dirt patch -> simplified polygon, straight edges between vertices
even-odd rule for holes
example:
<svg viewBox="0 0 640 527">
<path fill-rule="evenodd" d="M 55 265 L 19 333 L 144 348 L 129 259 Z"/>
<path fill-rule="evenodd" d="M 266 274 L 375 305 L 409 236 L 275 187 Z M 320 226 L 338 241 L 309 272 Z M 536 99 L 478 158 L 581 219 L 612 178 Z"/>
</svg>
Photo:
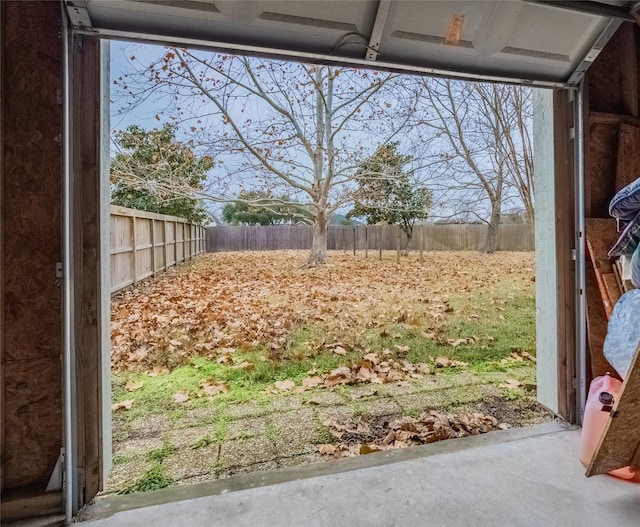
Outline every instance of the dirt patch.
<svg viewBox="0 0 640 527">
<path fill-rule="evenodd" d="M 474 405 L 475 411 L 485 413 L 494 416 L 502 423 L 508 424 L 512 427 L 519 427 L 530 426 L 553 420 L 555 418 L 554 414 L 549 411 L 537 402 L 530 400 L 522 400 L 512 401 L 497 397 L 493 397 L 478 403 Z"/>
<path fill-rule="evenodd" d="M 498 398 L 493 399 L 476 404 L 473 413 L 445 413 L 433 410 L 423 412 L 416 417 L 399 414 L 355 418 L 344 420 L 329 418 L 323 421 L 336 441 L 319 445 L 317 450 L 326 457 L 336 458 L 356 456 L 379 451 L 432 443 L 438 441 L 482 434 L 498 430 L 529 425 L 550 420 L 553 416 L 547 412 L 537 403 L 529 401 L 523 404 L 518 404 Z"/>
</svg>

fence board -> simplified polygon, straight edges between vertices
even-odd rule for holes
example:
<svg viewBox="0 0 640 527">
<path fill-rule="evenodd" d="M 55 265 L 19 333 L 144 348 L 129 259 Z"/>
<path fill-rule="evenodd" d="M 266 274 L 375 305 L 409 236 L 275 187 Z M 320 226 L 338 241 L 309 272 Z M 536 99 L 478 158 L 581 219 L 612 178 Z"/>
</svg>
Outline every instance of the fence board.
<svg viewBox="0 0 640 527">
<path fill-rule="evenodd" d="M 207 238 L 206 228 L 187 223 L 185 219 L 112 206 L 110 221 L 111 289 L 112 293 L 177 264 L 205 251 Z"/>
<path fill-rule="evenodd" d="M 307 250 L 311 248 L 312 234 L 312 226 L 280 225 L 278 226 L 218 226 L 206 228 L 206 248 L 207 252 L 280 250 L 289 249 Z M 483 246 L 487 230 L 487 225 L 439 224 L 415 225 L 411 249 L 430 251 L 442 251 L 480 250 Z M 376 250 L 397 250 L 400 235 L 400 248 L 404 249 L 406 241 L 398 226 L 386 225 L 360 225 L 358 226 L 329 226 L 327 236 L 327 245 L 329 250 L 354 251 Z M 534 251 L 534 234 L 532 225 L 522 224 L 505 224 L 498 227 L 498 251 Z"/>
</svg>

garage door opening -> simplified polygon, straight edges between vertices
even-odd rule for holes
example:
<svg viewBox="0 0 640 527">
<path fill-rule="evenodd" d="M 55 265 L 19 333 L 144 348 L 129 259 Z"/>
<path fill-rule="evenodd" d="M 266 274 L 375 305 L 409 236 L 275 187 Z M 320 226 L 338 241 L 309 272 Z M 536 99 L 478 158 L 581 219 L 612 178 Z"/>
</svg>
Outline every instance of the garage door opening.
<svg viewBox="0 0 640 527">
<path fill-rule="evenodd" d="M 312 65 L 116 42 L 112 46 L 112 198 L 119 207 L 148 205 L 145 213 L 116 209 L 125 230 L 112 221 L 112 268 L 141 270 L 151 259 L 154 271 L 170 267 L 168 258 L 186 238 L 165 230 L 179 211 L 208 217 L 208 253 L 113 294 L 112 330 L 114 465 L 106 491 L 128 493 L 370 453 L 535 423 L 553 418 L 536 401 L 535 326 L 535 270 L 533 227 L 532 89 L 518 86 L 478 84 L 373 71 Z M 171 211 L 173 219 L 155 215 Z"/>
</svg>

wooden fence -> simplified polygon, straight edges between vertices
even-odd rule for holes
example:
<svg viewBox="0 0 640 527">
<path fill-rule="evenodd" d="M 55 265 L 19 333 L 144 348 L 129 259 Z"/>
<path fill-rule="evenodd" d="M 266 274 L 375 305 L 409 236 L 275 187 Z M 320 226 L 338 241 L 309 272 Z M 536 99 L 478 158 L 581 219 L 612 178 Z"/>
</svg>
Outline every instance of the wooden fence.
<svg viewBox="0 0 640 527">
<path fill-rule="evenodd" d="M 111 289 L 112 293 L 179 263 L 185 261 L 206 250 L 206 228 L 188 223 L 185 219 L 114 206 L 111 206 L 110 217 L 110 247 Z"/>
<path fill-rule="evenodd" d="M 219 226 L 207 228 L 207 252 L 227 251 L 273 250 L 294 249 L 311 249 L 312 227 L 283 225 L 281 226 Z M 431 224 L 415 226 L 411 249 L 428 251 L 445 250 L 481 250 L 487 231 L 487 225 Z M 404 248 L 404 235 L 397 226 L 381 225 L 364 225 L 360 226 L 330 226 L 328 230 L 328 250 L 395 250 Z M 534 251 L 534 235 L 532 226 L 524 224 L 503 224 L 498 227 L 498 250 L 507 251 Z"/>
</svg>

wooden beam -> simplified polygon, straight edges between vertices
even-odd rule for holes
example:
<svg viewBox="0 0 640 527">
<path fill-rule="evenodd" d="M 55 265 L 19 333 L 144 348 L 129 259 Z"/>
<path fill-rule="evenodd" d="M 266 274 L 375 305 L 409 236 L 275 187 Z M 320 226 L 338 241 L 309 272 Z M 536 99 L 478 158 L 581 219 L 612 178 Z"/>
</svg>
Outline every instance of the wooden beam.
<svg viewBox="0 0 640 527">
<path fill-rule="evenodd" d="M 602 302 L 607 318 L 611 316 L 615 302 L 620 294 L 615 295 L 615 301 L 609 293 L 607 285 L 607 275 L 613 275 L 613 269 L 611 261 L 607 254 L 609 249 L 615 242 L 617 238 L 616 223 L 614 219 L 610 218 L 587 218 L 585 223 L 586 229 L 586 243 L 589 256 L 593 265 Z"/>
<path fill-rule="evenodd" d="M 2 504 L 2 522 L 11 522 L 29 518 L 52 516 L 59 514 L 62 509 L 62 492 L 42 493 L 35 493 L 25 492 L 22 488 L 20 492 L 9 493 L 9 495 L 3 495 Z M 45 525 L 45 523 L 36 523 L 34 521 L 33 525 Z M 46 523 L 46 525 L 55 525 L 59 523 Z M 59 525 L 65 517 L 61 516 Z M 21 521 L 20 525 L 28 525 L 22 523 Z"/>
<path fill-rule="evenodd" d="M 102 207 L 101 157 L 102 153 L 101 136 L 102 131 L 101 112 L 101 53 L 99 40 L 75 35 L 72 48 L 73 52 L 72 134 L 73 156 L 72 182 L 74 239 L 73 249 L 74 259 L 74 289 L 75 297 L 74 320 L 77 390 L 75 400 L 77 407 L 77 441 L 78 463 L 83 469 L 83 477 L 79 478 L 79 498 L 81 506 L 89 501 L 101 490 L 104 476 L 103 457 L 103 443 L 110 444 L 103 436 L 103 405 L 109 402 L 104 400 L 103 383 L 103 318 L 102 287 L 109 288 L 110 284 L 102 284 L 101 253 L 101 231 L 102 215 L 107 213 Z M 135 236 L 132 244 L 135 252 Z"/>
<path fill-rule="evenodd" d="M 589 120 L 590 124 L 603 124 L 616 125 L 623 123 L 635 126 L 640 126 L 640 119 L 626 115 L 614 113 L 600 112 L 589 112 Z"/>
<path fill-rule="evenodd" d="M 608 320 L 604 310 L 596 280 L 594 271 L 591 262 L 586 262 L 586 298 L 587 334 L 589 357 L 590 370 L 587 371 L 588 375 L 586 381 L 588 385 L 594 377 L 606 374 L 608 372 L 615 372 L 604 356 L 603 351 L 604 341 L 606 336 L 608 324 Z"/>
<path fill-rule="evenodd" d="M 576 394 L 573 381 L 576 375 L 576 289 L 575 266 L 570 255 L 575 246 L 575 221 L 574 155 L 574 144 L 569 138 L 569 130 L 573 124 L 573 106 L 568 99 L 568 92 L 564 90 L 554 90 L 554 154 L 556 230 L 556 253 L 557 257 L 555 272 L 557 277 L 558 377 L 558 413 L 570 422 L 576 422 Z"/>
</svg>

